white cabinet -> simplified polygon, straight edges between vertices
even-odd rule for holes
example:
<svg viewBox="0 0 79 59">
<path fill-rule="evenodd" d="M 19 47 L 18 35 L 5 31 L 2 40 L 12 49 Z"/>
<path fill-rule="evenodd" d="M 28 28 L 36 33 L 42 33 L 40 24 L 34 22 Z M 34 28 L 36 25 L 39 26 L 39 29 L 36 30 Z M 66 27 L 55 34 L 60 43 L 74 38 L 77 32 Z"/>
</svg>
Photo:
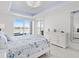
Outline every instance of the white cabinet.
<svg viewBox="0 0 79 59">
<path fill-rule="evenodd" d="M 61 47 L 66 48 L 66 42 L 67 38 L 66 40 L 66 34 L 64 33 L 59 32 L 55 32 L 54 34 L 54 31 L 50 37 L 50 43 L 57 45 Z"/>
</svg>

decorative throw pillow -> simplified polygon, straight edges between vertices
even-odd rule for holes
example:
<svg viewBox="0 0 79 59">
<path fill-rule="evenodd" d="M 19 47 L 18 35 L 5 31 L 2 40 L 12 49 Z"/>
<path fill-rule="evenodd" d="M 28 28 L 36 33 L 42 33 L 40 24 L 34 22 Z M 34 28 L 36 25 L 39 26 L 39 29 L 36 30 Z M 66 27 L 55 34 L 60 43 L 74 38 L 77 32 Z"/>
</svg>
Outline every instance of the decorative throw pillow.
<svg viewBox="0 0 79 59">
<path fill-rule="evenodd" d="M 0 32 L 0 48 L 6 48 L 7 44 L 7 39 L 4 34 Z"/>
<path fill-rule="evenodd" d="M 5 34 L 4 34 L 7 39 L 7 41 L 10 41 L 10 37 L 9 37 Z"/>
</svg>

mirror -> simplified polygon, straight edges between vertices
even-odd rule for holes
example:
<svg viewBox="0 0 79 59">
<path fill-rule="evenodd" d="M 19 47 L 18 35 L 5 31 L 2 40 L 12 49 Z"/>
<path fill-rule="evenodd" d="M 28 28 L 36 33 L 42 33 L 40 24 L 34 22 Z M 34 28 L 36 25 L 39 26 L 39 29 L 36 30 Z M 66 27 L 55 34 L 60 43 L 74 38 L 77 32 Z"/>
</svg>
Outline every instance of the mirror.
<svg viewBox="0 0 79 59">
<path fill-rule="evenodd" d="M 71 33 L 71 41 L 74 42 L 79 43 L 79 10 L 71 12 L 71 31 L 70 29 Z"/>
</svg>

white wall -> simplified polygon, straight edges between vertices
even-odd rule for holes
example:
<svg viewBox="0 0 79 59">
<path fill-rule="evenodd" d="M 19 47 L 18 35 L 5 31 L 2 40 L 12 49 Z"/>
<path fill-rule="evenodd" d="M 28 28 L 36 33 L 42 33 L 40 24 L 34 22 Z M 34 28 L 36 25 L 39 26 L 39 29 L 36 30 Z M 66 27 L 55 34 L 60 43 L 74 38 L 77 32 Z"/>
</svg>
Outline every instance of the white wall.
<svg viewBox="0 0 79 59">
<path fill-rule="evenodd" d="M 44 29 L 45 33 L 45 37 L 48 37 L 49 33 L 48 35 L 48 28 L 50 28 L 50 35 L 52 35 L 53 28 L 54 30 L 56 28 L 58 31 L 63 30 L 64 30 L 66 34 L 68 34 L 69 45 L 72 46 L 74 46 L 76 49 L 79 45 L 79 44 L 75 45 L 75 43 L 70 42 L 70 36 L 69 38 L 70 32 L 70 16 L 72 11 L 79 10 L 79 2 L 70 2 L 66 4 L 58 7 L 55 9 L 53 9 L 53 8 L 49 10 L 39 14 L 35 16 L 34 15 L 35 20 L 37 20 L 41 18 L 42 19 L 43 17 L 45 28 Z M 35 31 L 36 31 L 36 30 L 35 29 Z M 78 49 L 79 49 L 79 48 L 78 47 Z"/>
<path fill-rule="evenodd" d="M 3 29 L 2 29 L 7 35 L 11 35 L 12 31 L 12 23 L 11 16 L 9 14 L 5 14 L 1 13 L 3 14 L 0 13 L 0 24 L 4 24 L 5 28 Z"/>
</svg>

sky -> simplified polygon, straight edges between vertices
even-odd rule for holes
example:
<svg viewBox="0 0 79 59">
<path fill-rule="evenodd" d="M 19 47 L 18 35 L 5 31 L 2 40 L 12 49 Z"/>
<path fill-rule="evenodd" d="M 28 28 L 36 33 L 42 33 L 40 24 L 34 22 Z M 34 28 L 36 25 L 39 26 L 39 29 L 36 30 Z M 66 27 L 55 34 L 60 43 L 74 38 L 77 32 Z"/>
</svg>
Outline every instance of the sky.
<svg viewBox="0 0 79 59">
<path fill-rule="evenodd" d="M 16 18 L 16 20 L 14 22 L 14 27 L 18 26 L 17 27 L 23 26 L 24 22 L 25 24 L 25 26 L 28 27 L 30 26 L 30 22 L 32 21 L 24 19 Z"/>
</svg>

